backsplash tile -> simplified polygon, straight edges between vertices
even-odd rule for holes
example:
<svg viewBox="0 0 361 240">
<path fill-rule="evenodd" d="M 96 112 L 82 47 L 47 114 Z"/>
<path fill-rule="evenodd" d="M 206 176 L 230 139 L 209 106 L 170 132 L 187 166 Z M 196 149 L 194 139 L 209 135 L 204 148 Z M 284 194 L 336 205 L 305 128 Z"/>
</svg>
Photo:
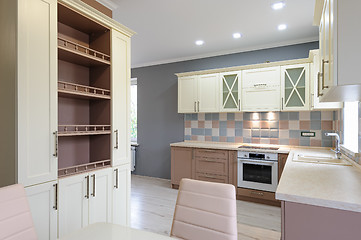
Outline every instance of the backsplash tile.
<svg viewBox="0 0 361 240">
<path fill-rule="evenodd" d="M 253 113 L 249 112 L 241 113 L 213 113 L 185 114 L 185 134 L 184 139 L 188 140 L 229 142 L 274 144 L 304 146 L 332 147 L 334 143 L 332 139 L 323 135 L 327 132 L 341 131 L 341 111 L 305 111 L 301 112 L 269 112 Z M 311 132 L 315 132 L 315 137 L 301 137 L 301 132 Z"/>
</svg>

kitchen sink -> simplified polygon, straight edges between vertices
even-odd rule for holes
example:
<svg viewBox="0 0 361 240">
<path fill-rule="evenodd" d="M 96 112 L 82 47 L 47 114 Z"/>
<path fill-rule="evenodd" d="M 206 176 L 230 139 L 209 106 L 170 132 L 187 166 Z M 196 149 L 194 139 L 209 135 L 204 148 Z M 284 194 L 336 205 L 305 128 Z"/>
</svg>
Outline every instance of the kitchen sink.
<svg viewBox="0 0 361 240">
<path fill-rule="evenodd" d="M 309 155 L 297 154 L 293 159 L 293 161 L 300 162 L 315 163 L 319 164 L 323 164 L 338 165 L 350 166 L 353 165 L 346 160 L 342 158 L 340 159 L 339 159 L 335 157 L 326 156 L 314 155 Z"/>
</svg>

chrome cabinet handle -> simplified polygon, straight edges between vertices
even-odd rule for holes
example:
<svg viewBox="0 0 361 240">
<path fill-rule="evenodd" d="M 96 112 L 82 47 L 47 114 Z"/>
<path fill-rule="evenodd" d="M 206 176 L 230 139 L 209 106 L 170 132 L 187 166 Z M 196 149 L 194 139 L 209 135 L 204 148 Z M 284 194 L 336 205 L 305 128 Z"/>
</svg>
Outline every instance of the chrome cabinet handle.
<svg viewBox="0 0 361 240">
<path fill-rule="evenodd" d="M 239 98 L 238 101 L 238 110 L 241 111 L 240 100 Z"/>
<path fill-rule="evenodd" d="M 322 59 L 322 68 L 321 66 L 322 70 L 322 77 L 321 75 L 322 79 L 322 90 L 326 88 L 328 88 L 328 86 L 324 85 L 325 83 L 324 77 L 324 73 L 325 63 L 329 63 L 329 61 L 327 60 Z"/>
<path fill-rule="evenodd" d="M 281 101 L 281 110 L 283 110 L 284 106 L 284 98 L 282 96 Z"/>
<path fill-rule="evenodd" d="M 200 102 L 198 100 L 198 113 L 200 110 L 199 106 Z"/>
<path fill-rule="evenodd" d="M 55 153 L 53 155 L 54 157 L 58 157 L 58 131 L 57 131 L 53 132 L 53 133 L 55 137 Z"/>
<path fill-rule="evenodd" d="M 251 194 L 258 195 L 259 196 L 263 196 L 264 194 L 265 193 L 257 192 L 252 191 Z"/>
<path fill-rule="evenodd" d="M 115 132 L 116 136 L 116 144 L 114 148 L 114 149 L 118 149 L 119 148 L 118 137 L 118 130 L 113 131 Z"/>
<path fill-rule="evenodd" d="M 197 112 L 196 107 L 196 100 L 194 103 L 194 112 Z"/>
<path fill-rule="evenodd" d="M 266 83 L 263 83 L 259 84 L 254 84 L 254 87 L 265 87 L 268 85 Z"/>
<path fill-rule="evenodd" d="M 87 176 L 85 177 L 87 186 L 86 187 L 86 193 L 85 198 L 89 199 L 89 176 Z"/>
<path fill-rule="evenodd" d="M 91 194 L 94 198 L 96 195 L 96 191 L 95 193 L 96 188 L 95 183 L 96 185 L 96 178 L 95 174 L 92 175 L 93 179 L 93 193 Z"/>
<path fill-rule="evenodd" d="M 118 168 L 114 170 L 116 174 L 116 182 L 114 188 L 118 189 L 119 188 L 118 181 L 118 171 L 119 169 Z"/>
<path fill-rule="evenodd" d="M 321 72 L 318 72 L 317 77 L 317 97 L 323 96 L 323 93 L 320 93 L 320 78 L 322 77 L 321 74 L 322 76 Z"/>
<path fill-rule="evenodd" d="M 54 184 L 53 187 L 55 187 L 55 203 L 53 207 L 54 210 L 58 210 L 58 184 Z"/>
</svg>

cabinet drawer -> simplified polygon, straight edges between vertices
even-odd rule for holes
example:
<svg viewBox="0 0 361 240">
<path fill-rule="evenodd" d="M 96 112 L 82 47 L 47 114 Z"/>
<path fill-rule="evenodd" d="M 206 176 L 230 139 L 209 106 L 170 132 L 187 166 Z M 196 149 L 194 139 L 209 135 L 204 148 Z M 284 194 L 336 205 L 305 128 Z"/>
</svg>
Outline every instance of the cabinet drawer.
<svg viewBox="0 0 361 240">
<path fill-rule="evenodd" d="M 228 183 L 228 177 L 226 176 L 222 176 L 210 174 L 202 173 L 196 173 L 196 180 L 207 181 L 211 182 L 224 183 Z"/>
<path fill-rule="evenodd" d="M 195 168 L 197 173 L 208 173 L 212 174 L 228 176 L 228 161 L 226 160 L 221 159 L 203 158 L 196 158 L 195 161 Z"/>
<path fill-rule="evenodd" d="M 227 160 L 228 158 L 228 151 L 224 150 L 220 150 L 204 149 L 195 149 L 195 157 L 198 158 L 216 159 L 222 159 Z"/>
<path fill-rule="evenodd" d="M 244 188 L 237 188 L 237 195 L 239 195 L 254 198 L 260 199 L 271 200 L 275 201 L 275 193 L 263 191 L 250 189 Z"/>
</svg>

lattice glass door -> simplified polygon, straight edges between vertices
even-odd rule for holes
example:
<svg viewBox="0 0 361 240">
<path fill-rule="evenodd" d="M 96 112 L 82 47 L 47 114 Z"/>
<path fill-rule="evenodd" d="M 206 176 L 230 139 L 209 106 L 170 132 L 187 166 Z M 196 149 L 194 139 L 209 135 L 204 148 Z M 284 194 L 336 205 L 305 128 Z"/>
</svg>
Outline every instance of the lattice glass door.
<svg viewBox="0 0 361 240">
<path fill-rule="evenodd" d="M 283 89 L 282 93 L 283 109 L 293 110 L 307 110 L 309 107 L 309 79 L 308 64 L 298 64 L 300 65 L 286 66 L 282 67 L 282 83 Z"/>
<path fill-rule="evenodd" d="M 220 108 L 224 111 L 240 111 L 240 92 L 239 90 L 241 73 L 240 75 L 239 72 L 232 72 L 230 73 L 225 73 L 221 74 L 221 76 L 222 100 L 221 98 L 222 108 Z"/>
</svg>

